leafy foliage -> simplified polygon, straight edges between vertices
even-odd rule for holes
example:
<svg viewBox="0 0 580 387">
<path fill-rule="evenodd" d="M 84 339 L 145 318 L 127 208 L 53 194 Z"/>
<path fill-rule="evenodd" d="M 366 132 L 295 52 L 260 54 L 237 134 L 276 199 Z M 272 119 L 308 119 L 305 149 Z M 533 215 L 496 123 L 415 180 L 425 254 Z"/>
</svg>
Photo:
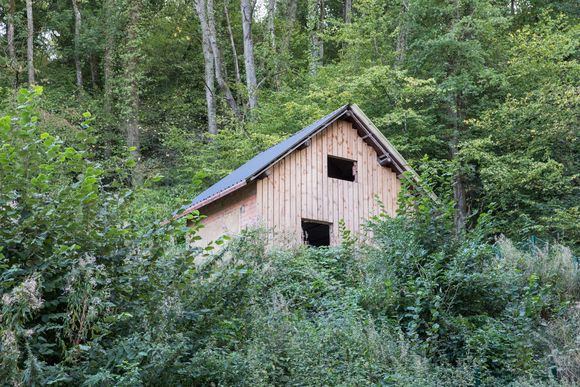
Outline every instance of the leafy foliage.
<svg viewBox="0 0 580 387">
<path fill-rule="evenodd" d="M 0 383 L 4 385 L 232 385 L 579 385 L 580 279 L 578 263 L 580 232 L 578 141 L 578 7 L 575 1 L 405 0 L 324 1 L 276 0 L 272 8 L 255 10 L 252 28 L 258 84 L 258 107 L 249 111 L 244 83 L 242 17 L 238 2 L 219 0 L 212 5 L 226 81 L 242 111 L 239 118 L 231 112 L 221 90 L 216 90 L 218 134 L 207 135 L 204 67 L 198 19 L 191 3 L 180 1 L 120 0 L 77 0 L 82 20 L 78 46 L 75 42 L 71 1 L 34 0 L 33 44 L 37 87 L 25 84 L 27 24 L 24 0 L 0 0 L 0 251 Z M 361 239 L 341 225 L 342 245 L 328 249 L 288 248 L 264 244 L 264 230 L 247 230 L 225 246 L 211 251 L 190 248 L 202 216 L 191 214 L 188 227 L 178 222 L 160 224 L 176 209 L 249 158 L 345 103 L 357 103 L 419 172 L 425 186 L 403 189 L 397 218 L 371 218 Z M 464 185 L 468 227 L 463 233 L 453 230 L 458 176 Z M 139 148 L 128 148 L 128 121 L 138 124 Z M 137 169 L 146 176 L 143 184 L 129 189 L 132 173 Z M 314 43 L 325 47 L 320 64 L 312 65 Z M 14 25 L 14 57 L 9 51 L 8 24 Z M 80 58 L 81 88 L 76 82 L 75 57 Z M 424 191 L 431 188 L 439 197 L 437 206 Z M 352 4 L 351 19 L 345 17 L 347 3 Z"/>
</svg>

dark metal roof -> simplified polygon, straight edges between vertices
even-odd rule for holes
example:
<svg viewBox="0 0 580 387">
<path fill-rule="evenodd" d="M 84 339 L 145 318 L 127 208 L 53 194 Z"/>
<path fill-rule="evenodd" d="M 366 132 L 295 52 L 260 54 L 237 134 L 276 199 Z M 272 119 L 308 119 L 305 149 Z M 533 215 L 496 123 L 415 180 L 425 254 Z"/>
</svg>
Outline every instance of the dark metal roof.
<svg viewBox="0 0 580 387">
<path fill-rule="evenodd" d="M 197 208 L 200 203 L 206 201 L 233 186 L 250 180 L 256 177 L 276 161 L 289 151 L 299 146 L 319 130 L 327 126 L 345 113 L 349 109 L 349 105 L 345 105 L 308 126 L 302 129 L 287 139 L 275 145 L 260 153 L 213 185 L 194 198 L 192 202 L 174 213 L 174 215 L 183 212 L 183 216 L 191 209 Z"/>
</svg>

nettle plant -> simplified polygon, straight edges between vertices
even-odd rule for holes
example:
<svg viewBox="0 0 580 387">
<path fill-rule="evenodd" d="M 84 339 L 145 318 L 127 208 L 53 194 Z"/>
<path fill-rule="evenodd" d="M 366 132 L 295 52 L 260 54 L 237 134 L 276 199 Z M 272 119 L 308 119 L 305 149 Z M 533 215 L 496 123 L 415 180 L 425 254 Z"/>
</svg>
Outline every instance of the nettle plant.
<svg viewBox="0 0 580 387">
<path fill-rule="evenodd" d="M 0 329 L 1 340 L 8 351 L 2 351 L 2 376 L 16 384 L 20 380 L 37 381 L 44 364 L 57 361 L 71 350 L 102 332 L 104 327 L 98 328 L 99 318 L 112 304 L 97 301 L 106 292 L 107 283 L 102 275 L 95 275 L 103 267 L 91 256 L 101 259 L 119 244 L 123 231 L 111 224 L 112 215 L 126 198 L 127 192 L 119 191 L 115 194 L 104 194 L 104 186 L 101 181 L 104 171 L 98 164 L 90 161 L 88 152 L 66 146 L 59 138 L 41 130 L 35 108 L 42 89 L 35 88 L 31 91 L 21 90 L 18 96 L 18 107 L 11 113 L 0 118 L 0 212 L 0 250 L 0 291 L 2 295 L 2 325 Z M 86 113 L 79 129 L 87 128 L 92 115 Z M 89 281 L 79 281 L 74 278 L 82 269 Z"/>
<path fill-rule="evenodd" d="M 147 281 L 149 264 L 166 255 L 166 246 L 187 233 L 195 233 L 196 227 L 180 231 L 177 225 L 137 225 L 127 214 L 127 205 L 131 199 L 131 191 L 123 186 L 130 164 L 130 158 L 125 159 L 126 167 L 117 168 L 112 174 L 92 159 L 89 150 L 80 150 L 67 146 L 57 137 L 42 130 L 35 110 L 42 88 L 35 88 L 31 91 L 21 90 L 18 96 L 18 107 L 0 118 L 0 262 L 1 325 L 0 378 L 13 384 L 54 382 L 71 379 L 65 368 L 86 357 L 111 336 L 115 326 L 130 317 L 132 290 L 137 288 L 131 270 L 139 270 L 139 281 Z M 78 130 L 86 130 L 93 117 L 86 112 Z M 140 288 L 142 299 L 147 299 L 147 289 Z M 188 255 L 182 258 L 193 261 Z"/>
</svg>

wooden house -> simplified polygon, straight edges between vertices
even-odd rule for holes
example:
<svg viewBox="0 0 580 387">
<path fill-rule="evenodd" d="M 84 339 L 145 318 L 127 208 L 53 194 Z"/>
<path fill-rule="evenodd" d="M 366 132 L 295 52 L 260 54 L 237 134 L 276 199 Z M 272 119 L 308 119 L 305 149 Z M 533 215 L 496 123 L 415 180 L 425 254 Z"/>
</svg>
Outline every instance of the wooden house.
<svg viewBox="0 0 580 387">
<path fill-rule="evenodd" d="M 202 222 L 204 226 L 199 233 L 201 240 L 195 243 L 203 245 L 224 234 L 236 234 L 246 227 L 265 226 L 273 235 L 280 234 L 296 241 L 303 241 L 314 246 L 333 245 L 339 243 L 339 221 L 344 220 L 346 227 L 356 233 L 367 219 L 382 210 L 395 216 L 403 172 L 409 171 L 411 175 L 416 176 L 405 160 L 356 105 L 345 105 L 296 133 L 287 139 L 264 151 L 200 194 L 187 206 L 174 214 L 175 219 L 196 210 L 206 216 Z"/>
</svg>

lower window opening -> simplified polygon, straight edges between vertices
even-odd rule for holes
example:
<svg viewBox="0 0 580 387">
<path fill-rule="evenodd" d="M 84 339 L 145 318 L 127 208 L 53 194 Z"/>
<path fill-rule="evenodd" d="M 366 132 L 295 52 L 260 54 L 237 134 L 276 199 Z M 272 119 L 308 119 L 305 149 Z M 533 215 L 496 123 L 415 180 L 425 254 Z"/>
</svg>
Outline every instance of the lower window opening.
<svg viewBox="0 0 580 387">
<path fill-rule="evenodd" d="M 330 224 L 304 220 L 302 220 L 302 224 L 303 238 L 305 243 L 311 246 L 319 247 L 324 246 L 330 246 Z"/>
</svg>

